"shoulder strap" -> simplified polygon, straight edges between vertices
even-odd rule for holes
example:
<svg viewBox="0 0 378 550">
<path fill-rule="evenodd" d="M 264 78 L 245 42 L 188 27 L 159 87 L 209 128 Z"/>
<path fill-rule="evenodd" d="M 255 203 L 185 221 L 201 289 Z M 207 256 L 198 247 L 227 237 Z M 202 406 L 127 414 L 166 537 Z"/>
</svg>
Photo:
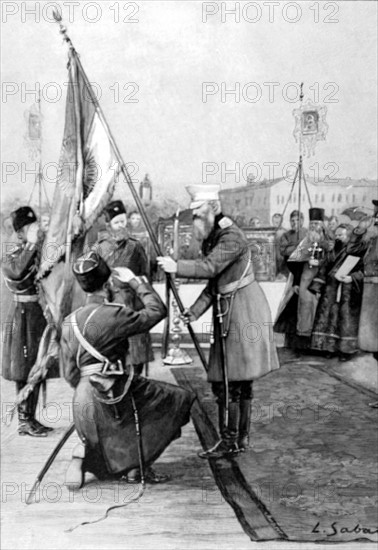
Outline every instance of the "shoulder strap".
<svg viewBox="0 0 378 550">
<path fill-rule="evenodd" d="M 76 317 L 76 312 L 72 315 L 73 321 L 73 327 L 74 333 L 80 345 L 78 351 L 77 358 L 77 362 L 79 365 L 79 358 L 80 346 L 91 355 L 96 359 L 101 362 L 106 362 L 109 360 L 104 356 L 97 350 L 88 342 L 80 331 L 78 325 Z M 89 320 L 94 314 L 102 306 L 100 306 L 93 310 L 87 319 L 84 326 L 83 331 L 84 332 Z"/>
</svg>

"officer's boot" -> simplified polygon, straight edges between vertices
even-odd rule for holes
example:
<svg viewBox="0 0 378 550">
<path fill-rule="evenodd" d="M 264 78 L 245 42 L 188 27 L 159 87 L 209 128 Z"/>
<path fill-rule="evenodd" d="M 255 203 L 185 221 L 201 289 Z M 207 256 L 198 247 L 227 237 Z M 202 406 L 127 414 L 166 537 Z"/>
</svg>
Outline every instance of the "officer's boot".
<svg viewBox="0 0 378 550">
<path fill-rule="evenodd" d="M 77 490 L 81 488 L 84 482 L 85 473 L 84 470 L 85 448 L 84 444 L 80 442 L 74 448 L 72 454 L 72 458 L 69 466 L 66 472 L 65 479 L 65 485 L 71 490 Z"/>
<path fill-rule="evenodd" d="M 218 403 L 218 422 L 220 438 L 221 440 L 224 438 L 226 431 L 227 428 L 225 424 L 225 413 L 224 404 L 222 404 Z"/>
<path fill-rule="evenodd" d="M 239 436 L 238 445 L 242 453 L 249 447 L 249 434 L 251 414 L 251 399 L 240 399 L 240 411 L 239 432 Z"/>
<path fill-rule="evenodd" d="M 239 402 L 230 402 L 229 405 L 227 428 L 223 429 L 222 438 L 212 449 L 198 453 L 198 457 L 206 459 L 219 458 L 231 458 L 239 453 L 238 440 L 238 434 L 240 415 Z"/>
<path fill-rule="evenodd" d="M 46 437 L 47 433 L 38 429 L 34 424 L 32 416 L 30 412 L 30 403 L 28 403 L 30 395 L 28 399 L 18 406 L 18 417 L 19 421 L 18 432 L 20 436 L 29 435 L 35 437 Z"/>
<path fill-rule="evenodd" d="M 39 391 L 40 385 L 38 384 L 30 395 L 30 409 L 31 419 L 35 428 L 41 432 L 49 432 L 53 430 L 53 428 L 49 427 L 46 426 L 39 422 L 35 417 L 35 415 L 38 403 Z"/>
</svg>

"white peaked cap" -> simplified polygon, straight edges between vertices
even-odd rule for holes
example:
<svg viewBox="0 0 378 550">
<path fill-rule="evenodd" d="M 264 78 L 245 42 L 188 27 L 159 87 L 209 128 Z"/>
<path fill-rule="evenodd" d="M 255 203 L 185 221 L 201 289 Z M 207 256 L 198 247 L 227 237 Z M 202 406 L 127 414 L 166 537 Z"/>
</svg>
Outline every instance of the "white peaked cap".
<svg viewBox="0 0 378 550">
<path fill-rule="evenodd" d="M 186 189 L 189 194 L 191 198 L 190 208 L 192 209 L 199 208 L 203 204 L 208 201 L 219 200 L 220 185 L 216 184 L 201 184 L 197 185 L 191 185 L 186 187 Z"/>
</svg>

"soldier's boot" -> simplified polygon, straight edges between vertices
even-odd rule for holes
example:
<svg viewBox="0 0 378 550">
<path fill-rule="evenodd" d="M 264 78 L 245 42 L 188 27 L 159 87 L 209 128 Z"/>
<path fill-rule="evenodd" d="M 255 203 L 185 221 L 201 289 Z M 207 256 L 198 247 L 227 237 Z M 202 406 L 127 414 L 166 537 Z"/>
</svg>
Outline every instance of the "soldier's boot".
<svg viewBox="0 0 378 550">
<path fill-rule="evenodd" d="M 78 443 L 74 448 L 72 452 L 72 458 L 65 475 L 65 485 L 71 490 L 77 490 L 81 488 L 84 482 L 85 474 L 84 467 L 85 451 L 85 447 L 82 443 Z"/>
<path fill-rule="evenodd" d="M 33 420 L 24 403 L 18 407 L 18 417 L 19 421 L 18 430 L 18 434 L 21 436 L 28 435 L 34 437 L 46 437 L 47 433 L 38 429 L 34 424 Z"/>
<path fill-rule="evenodd" d="M 230 402 L 229 406 L 228 423 L 222 434 L 222 439 L 212 448 L 202 452 L 198 453 L 198 457 L 205 459 L 231 458 L 239 454 L 240 450 L 238 446 L 238 435 L 240 416 L 239 402 Z"/>
<path fill-rule="evenodd" d="M 53 428 L 44 425 L 38 421 L 35 417 L 38 401 L 39 391 L 40 385 L 38 384 L 30 395 L 29 397 L 30 401 L 29 408 L 30 406 L 30 413 L 32 421 L 36 429 L 40 431 L 41 432 L 49 432 L 53 430 Z"/>
<path fill-rule="evenodd" d="M 251 414 L 251 399 L 241 399 L 240 404 L 240 411 L 239 432 L 239 436 L 238 445 L 241 452 L 245 452 L 245 450 L 249 448 L 249 434 Z"/>
<path fill-rule="evenodd" d="M 151 467 L 147 467 L 144 474 L 145 482 L 155 484 L 162 483 L 166 482 L 170 480 L 170 476 L 165 474 L 158 473 Z M 121 480 L 125 481 L 130 484 L 137 484 L 141 482 L 141 474 L 139 468 L 135 468 L 131 470 L 126 474 L 122 476 Z"/>
</svg>

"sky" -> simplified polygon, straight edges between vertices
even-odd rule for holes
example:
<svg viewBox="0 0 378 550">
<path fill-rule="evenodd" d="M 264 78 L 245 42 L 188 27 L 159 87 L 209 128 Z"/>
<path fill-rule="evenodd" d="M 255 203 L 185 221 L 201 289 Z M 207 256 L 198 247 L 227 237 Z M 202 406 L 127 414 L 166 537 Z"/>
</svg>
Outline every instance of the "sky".
<svg viewBox="0 0 378 550">
<path fill-rule="evenodd" d="M 315 156 L 304 160 L 305 172 L 311 175 L 377 179 L 377 55 L 377 2 L 280 2 L 197 2 L 188 1 L 88 2 L 16 2 L 3 0 L 2 5 L 2 101 L 1 105 L 2 201 L 16 196 L 28 200 L 33 186 L 33 167 L 24 144 L 25 112 L 34 103 L 36 95 L 30 90 L 41 89 L 43 120 L 43 165 L 47 193 L 52 196 L 63 131 L 67 74 L 67 47 L 50 15 L 53 5 L 59 5 L 66 26 L 88 76 L 100 96 L 100 103 L 120 149 L 136 182 L 148 173 L 154 187 L 155 197 L 175 197 L 186 202 L 185 186 L 194 183 L 220 183 L 222 188 L 244 185 L 249 171 L 258 179 L 285 174 L 285 164 L 298 161 L 298 146 L 293 138 L 294 123 L 293 110 L 299 106 L 299 83 L 304 82 L 304 98 L 326 106 L 329 129 L 325 141 L 317 143 Z"/>
</svg>

